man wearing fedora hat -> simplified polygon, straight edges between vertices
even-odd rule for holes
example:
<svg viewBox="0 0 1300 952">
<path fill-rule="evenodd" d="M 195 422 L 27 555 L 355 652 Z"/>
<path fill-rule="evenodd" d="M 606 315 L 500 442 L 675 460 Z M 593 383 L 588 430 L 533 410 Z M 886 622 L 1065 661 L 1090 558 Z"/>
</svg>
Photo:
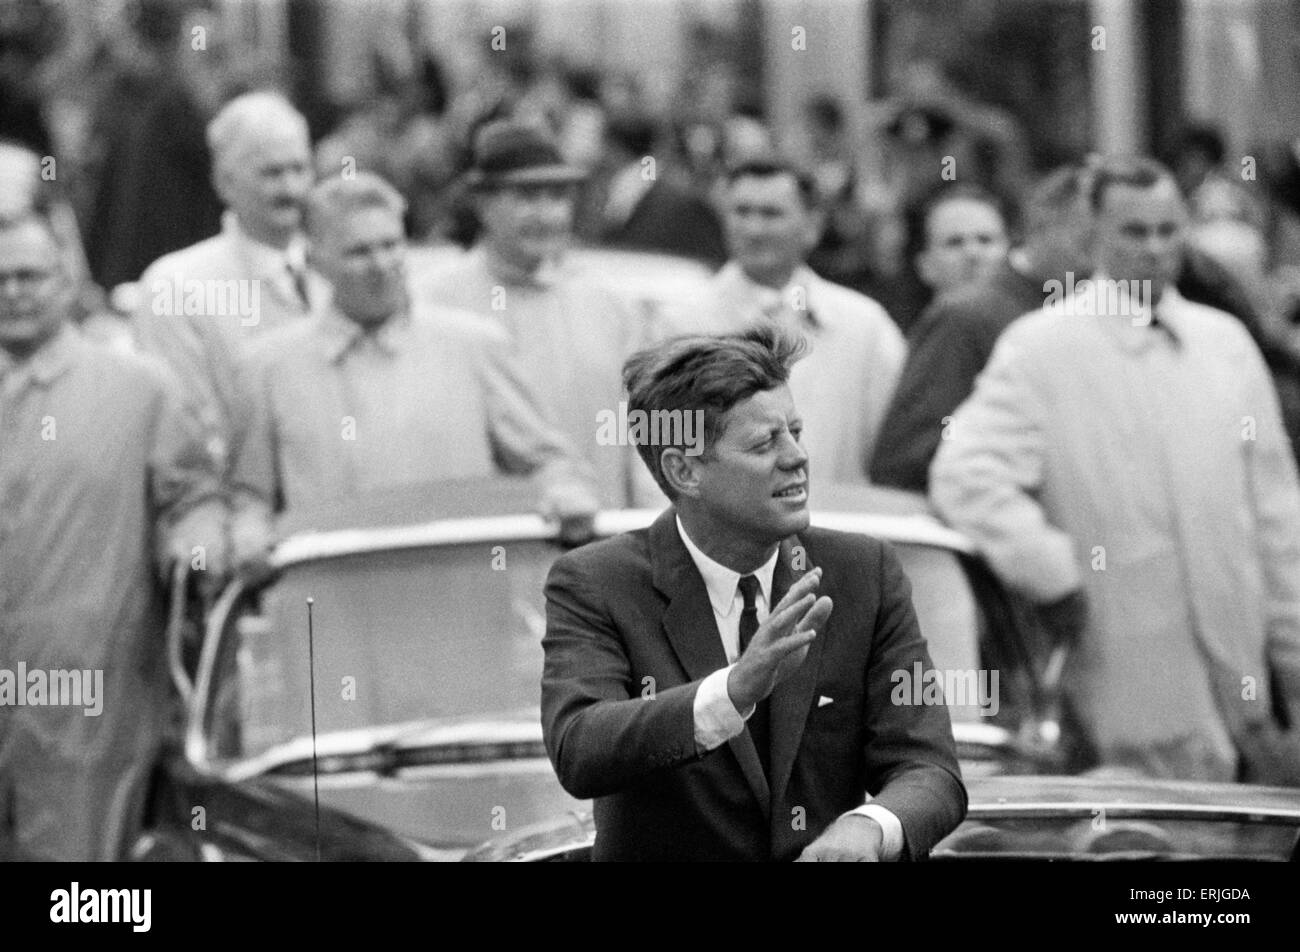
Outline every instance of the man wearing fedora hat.
<svg viewBox="0 0 1300 952">
<path fill-rule="evenodd" d="M 594 276 L 580 271 L 564 258 L 572 236 L 577 190 L 586 173 L 566 162 L 547 133 L 515 120 L 497 120 L 482 126 L 474 141 L 473 164 L 467 176 L 482 229 L 478 242 L 456 263 L 413 277 L 414 293 L 420 299 L 473 311 L 494 319 L 507 333 L 528 385 L 540 401 L 544 412 L 596 470 L 601 505 L 610 508 L 663 501 L 657 490 L 643 477 L 630 445 L 601 445 L 598 421 L 617 409 L 622 398 L 621 365 L 643 340 L 629 304 Z"/>
</svg>

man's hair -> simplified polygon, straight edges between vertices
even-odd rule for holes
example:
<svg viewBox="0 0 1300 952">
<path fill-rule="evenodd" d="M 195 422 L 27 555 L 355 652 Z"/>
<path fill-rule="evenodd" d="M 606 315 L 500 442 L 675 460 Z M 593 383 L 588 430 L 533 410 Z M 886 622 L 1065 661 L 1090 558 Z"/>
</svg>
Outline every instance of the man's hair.
<svg viewBox="0 0 1300 952">
<path fill-rule="evenodd" d="M 4 233 L 17 230 L 32 225 L 42 229 L 49 237 L 53 245 L 60 253 L 59 264 L 63 265 L 62 254 L 64 250 L 63 241 L 47 210 L 35 207 L 30 207 L 10 214 L 0 215 L 0 233 Z"/>
<path fill-rule="evenodd" d="M 1141 189 L 1148 189 L 1166 180 L 1176 185 L 1176 179 L 1168 168 L 1155 160 L 1142 156 L 1130 155 L 1104 156 L 1096 160 L 1089 167 L 1090 181 L 1088 189 L 1090 211 L 1096 213 L 1102 208 L 1107 190 L 1118 185 Z"/>
<path fill-rule="evenodd" d="M 632 355 L 623 366 L 623 381 L 628 394 L 628 413 L 639 410 L 653 420 L 652 413 L 679 411 L 684 420 L 687 413 L 703 410 L 703 455 L 707 455 L 725 430 L 725 415 L 740 402 L 759 392 L 773 389 L 787 382 L 793 364 L 805 354 L 806 344 L 802 337 L 789 335 L 774 323 L 763 322 L 741 333 L 717 336 L 687 335 L 674 337 Z M 662 472 L 659 459 L 667 445 L 686 450 L 686 442 L 636 443 L 637 451 L 662 490 L 672 500 L 677 496 Z M 682 437 L 684 428 L 663 428 L 671 436 Z"/>
<path fill-rule="evenodd" d="M 378 175 L 362 171 L 349 177 L 337 176 L 318 183 L 308 195 L 304 209 L 304 230 L 309 237 L 318 238 L 328 223 L 345 214 L 371 208 L 381 208 L 402 218 L 406 211 L 406 201 L 394 187 Z"/>
<path fill-rule="evenodd" d="M 297 128 L 309 143 L 310 139 L 307 121 L 288 99 L 278 92 L 267 90 L 258 90 L 235 97 L 222 107 L 206 127 L 206 140 L 215 165 L 219 165 L 236 154 L 240 145 L 269 127 L 280 127 L 286 125 Z"/>
<path fill-rule="evenodd" d="M 815 180 L 808 172 L 788 160 L 772 157 L 747 160 L 733 165 L 728 171 L 726 177 L 727 185 L 730 186 L 740 179 L 748 177 L 767 178 L 779 176 L 789 176 L 793 178 L 797 186 L 800 197 L 805 207 L 810 210 L 818 207 L 821 200 Z"/>
<path fill-rule="evenodd" d="M 1068 165 L 1052 170 L 1040 178 L 1028 192 L 1022 205 L 1022 215 L 1025 233 L 1030 234 L 1043 227 L 1052 225 L 1069 216 L 1080 216 L 1086 214 L 1083 206 L 1084 194 L 1087 184 L 1085 172 L 1082 166 Z"/>
<path fill-rule="evenodd" d="M 655 124 L 648 116 L 636 114 L 614 116 L 605 127 L 605 135 L 609 141 L 634 156 L 649 155 L 653 150 L 658 134 Z"/>
</svg>

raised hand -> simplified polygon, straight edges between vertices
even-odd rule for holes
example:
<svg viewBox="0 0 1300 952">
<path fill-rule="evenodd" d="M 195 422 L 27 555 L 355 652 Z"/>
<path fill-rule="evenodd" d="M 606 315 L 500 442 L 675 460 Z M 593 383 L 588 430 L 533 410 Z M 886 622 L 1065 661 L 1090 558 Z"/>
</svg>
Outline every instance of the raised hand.
<svg viewBox="0 0 1300 952">
<path fill-rule="evenodd" d="M 819 629 L 823 628 L 834 605 L 829 597 L 817 597 L 816 592 L 822 576 L 821 568 L 814 568 L 793 585 L 758 629 L 747 648 L 730 673 L 727 686 L 730 699 L 738 711 L 745 711 L 765 698 L 782 682 L 801 666 Z"/>
</svg>

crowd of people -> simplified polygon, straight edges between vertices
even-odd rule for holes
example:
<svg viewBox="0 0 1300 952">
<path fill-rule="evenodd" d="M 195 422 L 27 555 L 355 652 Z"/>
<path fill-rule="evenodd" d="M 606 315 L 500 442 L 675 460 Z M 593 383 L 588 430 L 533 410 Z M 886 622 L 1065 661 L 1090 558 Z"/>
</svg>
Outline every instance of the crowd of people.
<svg viewBox="0 0 1300 952">
<path fill-rule="evenodd" d="M 1284 725 L 1300 723 L 1300 494 L 1294 449 L 1300 429 L 1294 292 L 1285 269 L 1267 268 L 1265 199 L 1232 176 L 1221 152 L 1205 168 L 1172 170 L 1146 157 L 1103 157 L 1047 172 L 1018 196 L 934 167 L 899 221 L 918 293 L 856 243 L 855 190 L 835 138 L 843 122 L 834 103 L 814 103 L 802 156 L 752 116 L 737 116 L 705 171 L 667 160 L 662 129 L 634 111 L 602 113 L 600 144 L 581 163 L 566 140 L 578 114 L 531 109 L 526 95 L 505 96 L 465 129 L 463 174 L 400 175 L 348 143 L 357 122 L 315 142 L 308 119 L 281 92 L 259 89 L 223 98 L 208 112 L 200 166 L 165 148 L 185 138 L 184 122 L 148 138 L 153 157 L 130 206 L 79 199 L 42 174 L 45 144 L 16 135 L 0 151 L 0 649 L 34 669 L 103 669 L 107 699 L 101 716 L 0 703 L 0 851 L 48 858 L 112 858 L 128 841 L 169 704 L 159 642 L 164 580 L 178 563 L 215 585 L 235 571 L 263 569 L 283 513 L 351 500 L 393 486 L 505 474 L 533 480 L 539 510 L 579 539 L 599 509 L 668 504 L 634 447 L 601 440 L 598 420 L 625 400 L 624 363 L 641 348 L 675 334 L 730 334 L 772 321 L 810 344 L 789 379 L 814 480 L 889 486 L 928 495 L 935 512 L 970 538 L 1005 585 L 1035 605 L 1053 638 L 1070 649 L 1064 692 L 1089 765 L 1129 767 L 1158 777 L 1300 783 L 1300 749 Z M 650 324 L 619 290 L 568 256 L 575 240 L 690 257 L 717 269 L 691 303 Z M 411 270 L 406 249 L 416 237 L 462 237 L 469 246 L 434 268 Z M 205 169 L 188 185 L 164 166 Z M 456 165 L 446 143 L 427 158 Z"/>
</svg>

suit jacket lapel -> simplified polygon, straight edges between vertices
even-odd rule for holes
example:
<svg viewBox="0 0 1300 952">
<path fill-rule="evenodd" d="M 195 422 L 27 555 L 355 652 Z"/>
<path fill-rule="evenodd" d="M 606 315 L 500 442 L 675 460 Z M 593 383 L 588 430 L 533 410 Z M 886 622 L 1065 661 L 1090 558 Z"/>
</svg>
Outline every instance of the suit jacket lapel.
<svg viewBox="0 0 1300 952">
<path fill-rule="evenodd" d="M 712 608 L 704 582 L 680 537 L 675 522 L 675 509 L 671 508 L 657 518 L 650 530 L 654 585 L 669 600 L 663 616 L 664 632 L 690 680 L 700 679 L 727 665 L 721 638 L 717 636 Z"/>
<path fill-rule="evenodd" d="M 675 508 L 671 507 L 656 519 L 649 531 L 654 586 L 669 599 L 662 618 L 663 631 L 690 680 L 698 680 L 728 665 L 705 584 L 678 533 Z M 770 815 L 770 790 L 754 745 L 748 731 L 727 742 L 765 815 Z"/>
<path fill-rule="evenodd" d="M 785 791 L 808 717 L 819 670 L 821 653 L 826 637 L 826 631 L 820 631 L 810 646 L 805 661 L 796 672 L 774 690 L 771 696 L 770 720 L 771 726 L 771 790 L 778 803 Z M 783 542 L 774 573 L 771 606 L 775 606 L 797 580 L 814 567 L 807 555 L 806 549 L 796 535 Z"/>
</svg>

